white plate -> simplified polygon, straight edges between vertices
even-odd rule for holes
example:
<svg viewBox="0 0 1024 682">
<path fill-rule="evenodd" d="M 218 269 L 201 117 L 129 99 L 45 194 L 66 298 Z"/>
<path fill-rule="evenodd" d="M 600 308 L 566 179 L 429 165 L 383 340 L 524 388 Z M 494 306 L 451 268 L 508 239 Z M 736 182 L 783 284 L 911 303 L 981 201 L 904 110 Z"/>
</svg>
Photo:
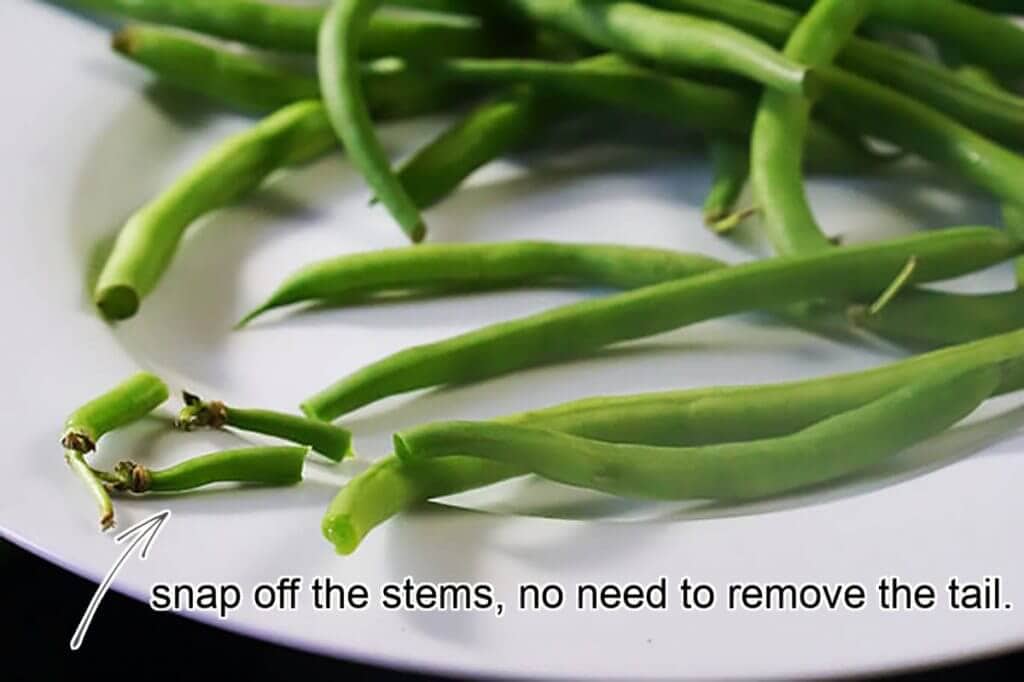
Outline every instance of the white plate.
<svg viewBox="0 0 1024 682">
<path fill-rule="evenodd" d="M 0 478 L 0 518 L 5 536 L 93 580 L 107 571 L 119 549 L 96 529 L 90 501 L 63 463 L 56 443 L 63 418 L 74 406 L 143 365 L 162 373 L 175 384 L 249 404 L 289 409 L 330 380 L 404 346 L 579 298 L 579 292 L 507 293 L 276 318 L 233 335 L 230 324 L 294 267 L 322 256 L 404 243 L 383 210 L 367 208 L 367 189 L 339 157 L 282 178 L 254 199 L 217 215 L 191 233 L 166 277 L 136 319 L 112 329 L 95 317 L 84 296 L 88 258 L 96 243 L 214 142 L 246 122 L 162 97 L 143 72 L 109 54 L 103 30 L 45 4 L 3 2 L 0 60 L 6 97 L 0 113 L 4 248 L 0 251 L 6 363 L 2 396 L 3 474 Z M 122 528 L 165 506 L 175 512 L 148 562 L 129 562 L 114 588 L 144 599 L 155 581 L 235 581 L 246 589 L 286 574 L 379 585 L 409 575 L 420 581 L 490 581 L 511 607 L 517 583 L 642 581 L 688 576 L 723 589 L 729 581 L 858 582 L 871 586 L 883 575 L 943 585 L 948 577 L 1004 576 L 1004 599 L 1024 605 L 1020 519 L 1023 515 L 1020 413 L 1012 411 L 924 446 L 851 483 L 752 507 L 627 505 L 533 481 L 519 481 L 453 502 L 488 514 L 439 505 L 403 516 L 373 533 L 353 557 L 339 558 L 320 536 L 318 519 L 340 483 L 365 464 L 310 465 L 307 483 L 288 490 L 213 491 L 180 497 L 119 502 Z M 644 676 L 822 675 L 891 669 L 977 655 L 1024 644 L 1022 609 L 986 613 L 845 611 L 804 613 L 684 612 L 674 606 L 665 612 L 605 613 L 490 613 L 258 611 L 247 606 L 217 625 L 326 654 L 413 668 L 485 674 Z M 666 145 L 656 152 L 609 146 L 535 162 L 530 170 L 498 164 L 429 216 L 433 239 L 442 241 L 532 238 L 629 242 L 691 249 L 738 260 L 744 251 L 705 233 L 697 211 L 709 179 L 697 152 Z M 382 455 L 394 429 L 435 418 L 492 416 L 590 395 L 806 377 L 875 365 L 899 353 L 830 341 L 747 316 L 701 325 L 636 345 L 639 350 L 527 372 L 477 385 L 386 400 L 347 419 L 364 459 Z M 812 181 L 813 201 L 830 230 L 860 241 L 928 225 L 995 221 L 995 208 L 988 201 L 962 198 L 935 176 L 919 173 L 907 180 Z M 106 440 L 102 461 L 131 456 L 161 463 L 235 442 L 230 436 L 170 435 L 157 419 Z M 404 154 L 438 126 L 436 121 L 390 127 L 386 138 Z M 1006 270 L 968 281 L 964 286 L 1007 286 Z"/>
</svg>

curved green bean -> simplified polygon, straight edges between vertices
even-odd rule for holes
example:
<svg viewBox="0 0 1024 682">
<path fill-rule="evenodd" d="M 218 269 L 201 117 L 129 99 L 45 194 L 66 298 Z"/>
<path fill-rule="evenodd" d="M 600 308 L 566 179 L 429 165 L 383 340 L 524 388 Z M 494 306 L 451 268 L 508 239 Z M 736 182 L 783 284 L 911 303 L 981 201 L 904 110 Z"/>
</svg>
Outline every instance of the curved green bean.
<svg viewBox="0 0 1024 682">
<path fill-rule="evenodd" d="M 752 98 L 736 91 L 654 71 L 632 63 L 614 54 L 603 54 L 567 64 L 527 59 L 451 59 L 431 64 L 424 70 L 440 80 L 455 80 L 481 84 L 526 83 L 535 88 L 555 92 L 571 101 L 583 99 L 603 103 L 625 110 L 650 115 L 710 133 L 748 136 L 754 117 L 755 103 Z M 817 121 L 812 121 L 808 136 L 810 162 L 817 167 L 846 171 L 877 167 L 882 160 L 863 146 L 840 136 Z"/>
<path fill-rule="evenodd" d="M 147 415 L 164 402 L 169 396 L 167 385 L 158 377 L 148 372 L 140 372 L 78 408 L 67 418 L 61 441 L 65 449 L 85 453 L 93 451 L 98 440 L 107 433 L 138 420 Z"/>
<path fill-rule="evenodd" d="M 311 53 L 316 51 L 319 28 L 325 13 L 324 7 L 295 4 L 271 3 L 260 0 L 59 0 L 69 5 L 105 14 L 112 14 L 152 23 L 175 26 L 222 38 L 270 49 Z M 397 10 L 380 13 L 371 20 L 361 41 L 360 52 L 361 57 L 404 56 L 483 55 L 492 54 L 502 35 L 488 30 L 475 18 L 440 13 L 406 12 Z"/>
<path fill-rule="evenodd" d="M 214 148 L 174 184 L 132 216 L 118 234 L 112 251 L 99 276 L 94 293 L 94 301 L 108 319 L 119 320 L 133 316 L 138 309 L 141 299 L 151 292 L 170 263 L 186 229 L 200 216 L 233 202 L 260 186 L 267 176 L 278 169 L 310 160 L 335 147 L 336 140 L 321 104 L 315 101 L 303 101 L 289 106 L 266 118 L 253 127 L 229 138 Z"/>
<path fill-rule="evenodd" d="M 824 298 L 857 298 L 877 296 L 903 269 L 908 257 L 917 257 L 918 266 L 910 278 L 915 282 L 935 281 L 971 272 L 1014 256 L 1022 251 L 1020 243 L 991 228 L 960 228 L 874 244 L 836 249 L 806 257 L 780 258 L 734 266 L 683 279 L 561 307 L 524 318 L 492 325 L 435 343 L 410 348 L 369 365 L 308 398 L 300 407 L 308 416 L 329 420 L 381 398 L 425 387 L 475 381 L 534 366 L 581 356 L 612 344 L 670 330 L 723 315 Z"/>
<path fill-rule="evenodd" d="M 868 370 L 780 384 L 702 388 L 623 396 L 590 398 L 498 419 L 503 423 L 529 425 L 602 441 L 663 446 L 700 446 L 714 443 L 747 441 L 787 435 L 842 412 L 858 408 L 908 384 L 926 379 L 939 372 L 950 373 L 1019 358 L 1024 344 L 1024 332 L 1017 332 L 916 356 Z M 499 462 L 455 455 L 419 462 L 405 463 L 390 454 L 344 485 L 330 505 L 322 521 L 323 532 L 341 554 L 350 554 L 374 527 L 419 503 L 496 483 L 525 473 L 524 469 Z M 998 391 L 1004 393 L 1024 388 L 1024 363 L 1009 364 Z"/>
<path fill-rule="evenodd" d="M 712 164 L 712 184 L 703 206 L 703 218 L 706 226 L 718 233 L 727 232 L 737 224 L 744 213 L 736 210 L 736 205 L 747 183 L 749 176 L 749 155 L 746 147 L 735 140 L 723 137 L 714 137 L 709 140 L 710 157 Z"/>
<path fill-rule="evenodd" d="M 766 231 L 776 251 L 781 254 L 809 253 L 829 248 L 831 244 L 815 219 L 807 198 L 802 173 L 805 138 L 812 105 L 808 99 L 772 90 L 766 90 L 761 99 L 751 135 L 751 179 Z M 871 4 L 871 0 L 817 0 L 810 11 L 797 25 L 787 43 L 783 53 L 794 61 L 816 68 L 830 63 L 867 14 Z"/>
<path fill-rule="evenodd" d="M 249 432 L 268 435 L 311 447 L 315 451 L 336 462 L 352 455 L 351 434 L 346 430 L 325 422 L 287 413 L 258 409 L 246 409 L 229 406 L 220 401 L 205 401 L 186 391 L 183 395 L 185 404 L 175 420 L 175 428 L 186 431 L 204 428 L 218 429 L 226 426 Z"/>
<path fill-rule="evenodd" d="M 944 431 L 971 413 L 995 391 L 1002 377 L 998 368 L 989 366 L 915 382 L 864 405 L 825 419 L 793 434 L 770 439 L 682 448 L 627 444 L 613 444 L 534 427 L 487 422 L 439 422 L 396 433 L 395 450 L 401 459 L 420 459 L 457 453 L 480 457 L 519 466 L 554 481 L 628 497 L 669 500 L 688 499 L 748 500 L 779 494 L 847 476 Z"/>
<path fill-rule="evenodd" d="M 953 71 L 913 53 L 854 36 L 838 56 L 837 61 L 839 65 L 940 110 L 967 126 L 995 139 L 1016 144 L 1024 144 L 1024 99 L 1007 92 L 966 82 Z M 653 0 L 653 4 L 666 9 L 696 14 L 727 23 L 749 32 L 776 45 L 783 45 L 798 23 L 801 15 L 788 9 L 759 0 Z"/>
<path fill-rule="evenodd" d="M 391 168 L 388 158 L 375 133 L 361 85 L 358 47 L 370 19 L 383 0 L 334 0 L 322 23 L 318 53 L 319 75 L 322 93 L 330 121 L 339 139 L 343 141 L 353 162 L 363 175 L 378 199 L 387 207 L 401 228 L 413 242 L 422 241 L 426 234 L 426 226 L 415 203 Z"/>
<path fill-rule="evenodd" d="M 426 208 L 436 204 L 449 194 L 477 169 L 507 152 L 522 146 L 538 132 L 564 117 L 568 108 L 556 99 L 541 95 L 528 88 L 515 88 L 477 106 L 456 123 L 415 153 L 398 168 L 397 177 L 416 206 Z"/>
<path fill-rule="evenodd" d="M 1016 204 L 1024 204 L 1024 184 L 1018 181 L 1024 174 L 1024 157 L 982 136 L 941 113 L 903 94 L 838 69 L 823 67 L 818 71 L 824 92 L 818 106 L 834 119 L 896 144 L 906 150 L 947 168 L 988 191 L 1001 200 Z"/>
<path fill-rule="evenodd" d="M 314 75 L 252 53 L 241 52 L 226 45 L 182 31 L 147 25 L 130 25 L 116 32 L 112 45 L 120 54 L 149 69 L 165 81 L 187 91 L 199 93 L 212 100 L 243 111 L 269 112 L 301 100 L 320 98 L 319 83 Z M 400 58 L 383 58 L 362 64 L 362 76 L 371 115 L 380 120 L 402 118 L 441 110 L 461 100 L 465 95 L 464 89 L 447 82 L 432 79 L 419 70 L 410 70 Z"/>
<path fill-rule="evenodd" d="M 305 459 L 310 449 L 306 447 L 288 446 L 256 447 L 222 451 L 192 458 L 166 469 L 152 470 L 130 461 L 121 462 L 114 469 L 112 489 L 136 493 L 185 491 L 220 482 L 232 482 L 279 486 L 291 485 L 301 481 Z"/>
<path fill-rule="evenodd" d="M 871 9 L 871 19 L 929 36 L 940 43 L 955 49 L 969 60 L 998 72 L 1019 73 L 1024 67 L 1024 29 L 1008 19 L 962 1 L 908 0 L 880 0 Z M 813 0 L 785 0 L 784 4 L 799 10 L 810 8 Z M 1016 10 L 1023 9 L 1018 2 Z"/>
<path fill-rule="evenodd" d="M 704 272 L 723 266 L 722 262 L 701 255 L 644 247 L 526 241 L 484 244 L 442 244 L 400 248 L 346 255 L 313 263 L 290 275 L 265 302 L 244 317 L 240 326 L 268 311 L 283 306 L 302 302 L 335 300 L 353 295 L 369 296 L 427 288 L 488 289 L 540 283 L 579 285 L 601 285 L 630 289 Z"/>
<path fill-rule="evenodd" d="M 503 5 L 536 22 L 557 28 L 607 49 L 633 57 L 680 69 L 700 68 L 735 73 L 781 91 L 799 94 L 807 90 L 807 70 L 788 59 L 760 40 L 724 24 L 682 14 L 661 11 L 643 4 L 618 0 L 504 0 Z"/>
</svg>

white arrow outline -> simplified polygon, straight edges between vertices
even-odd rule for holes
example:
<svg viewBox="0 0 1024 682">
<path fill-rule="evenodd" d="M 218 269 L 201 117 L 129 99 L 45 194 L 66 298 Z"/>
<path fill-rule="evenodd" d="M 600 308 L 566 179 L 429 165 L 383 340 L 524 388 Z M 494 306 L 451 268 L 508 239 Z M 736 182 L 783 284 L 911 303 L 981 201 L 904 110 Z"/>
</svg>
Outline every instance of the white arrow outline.
<svg viewBox="0 0 1024 682">
<path fill-rule="evenodd" d="M 171 510 L 164 510 L 132 526 L 116 536 L 113 540 L 119 544 L 134 536 L 133 540 L 117 560 L 99 585 L 90 602 L 70 641 L 70 650 L 77 651 L 81 646 L 82 642 L 100 603 L 110 587 L 114 579 L 134 549 L 145 539 L 139 554 L 140 560 L 146 560 L 151 546 L 171 514 Z"/>
</svg>

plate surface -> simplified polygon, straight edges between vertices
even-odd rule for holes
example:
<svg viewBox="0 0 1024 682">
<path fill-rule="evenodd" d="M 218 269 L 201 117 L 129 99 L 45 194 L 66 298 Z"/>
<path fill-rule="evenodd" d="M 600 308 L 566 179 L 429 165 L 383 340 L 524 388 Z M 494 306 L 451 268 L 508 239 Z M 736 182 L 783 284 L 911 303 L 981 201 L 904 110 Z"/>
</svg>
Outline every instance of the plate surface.
<svg viewBox="0 0 1024 682">
<path fill-rule="evenodd" d="M 1012 400 L 1000 400 L 968 425 L 843 485 L 751 506 L 633 505 L 532 480 L 516 481 L 409 513 L 374 532 L 351 558 L 336 557 L 319 532 L 319 518 L 340 484 L 387 450 L 393 430 L 436 418 L 483 418 L 593 395 L 791 379 L 868 367 L 900 356 L 894 349 L 828 339 L 776 325 L 764 316 L 745 316 L 690 327 L 598 357 L 470 386 L 391 399 L 351 415 L 360 461 L 333 468 L 311 462 L 306 483 L 288 490 L 211 491 L 188 496 L 118 502 L 122 528 L 166 507 L 174 513 L 147 562 L 129 562 L 114 588 L 145 600 L 155 582 L 236 582 L 246 590 L 286 575 L 301 576 L 307 589 L 297 610 L 262 611 L 246 604 L 222 621 L 207 613 L 190 614 L 227 628 L 318 652 L 403 667 L 480 674 L 642 676 L 780 676 L 852 673 L 928 664 L 1024 644 L 1022 609 L 967 614 L 948 610 L 881 612 L 872 600 L 860 611 L 760 612 L 727 610 L 726 586 L 732 582 L 863 583 L 870 591 L 883 575 L 944 586 L 949 577 L 1003 576 L 1003 601 L 1024 605 L 1024 552 L 1019 541 L 1024 416 Z M 0 45 L 0 70 L 9 96 L 0 110 L 5 247 L 0 251 L 6 364 L 1 416 L 6 474 L 0 478 L 0 528 L 6 536 L 86 577 L 99 579 L 120 551 L 110 538 L 97 533 L 90 501 L 62 463 L 56 444 L 63 418 L 73 407 L 140 367 L 150 367 L 181 387 L 247 404 L 289 409 L 329 381 L 400 348 L 581 298 L 582 292 L 516 292 L 272 317 L 239 334 L 230 325 L 296 266 L 327 255 L 402 245 L 402 237 L 382 210 L 367 207 L 368 191 L 340 156 L 276 179 L 259 196 L 209 218 L 191 232 L 167 276 L 136 318 L 111 329 L 93 314 L 85 294 L 92 263 L 120 222 L 213 144 L 247 122 L 171 95 L 108 51 L 105 30 L 51 6 L 23 0 L 3 3 L 0 17 L 11 30 Z M 428 216 L 434 241 L 542 239 L 635 243 L 701 251 L 735 261 L 749 257 L 748 247 L 716 239 L 700 227 L 699 207 L 710 180 L 698 144 L 673 138 L 672 144 L 571 147 L 492 166 Z M 985 199 L 966 197 L 941 177 L 913 167 L 899 179 L 812 180 L 812 201 L 829 231 L 858 242 L 928 226 L 995 222 L 997 209 Z M 490 582 L 507 606 L 506 613 L 309 609 L 308 585 L 318 575 L 371 587 L 400 580 Z M 517 584 L 561 583 L 570 599 L 576 583 L 649 582 L 668 577 L 668 610 L 521 613 L 514 608 Z M 105 440 L 101 463 L 129 456 L 158 464 L 239 442 L 225 434 L 170 435 L 159 418 Z M 717 587 L 719 604 L 702 612 L 679 609 L 675 585 L 685 577 Z M 408 153 L 443 122 L 419 121 L 386 128 L 385 137 L 397 156 Z M 1007 287 L 1012 279 L 1002 268 L 955 284 L 967 288 Z"/>
</svg>

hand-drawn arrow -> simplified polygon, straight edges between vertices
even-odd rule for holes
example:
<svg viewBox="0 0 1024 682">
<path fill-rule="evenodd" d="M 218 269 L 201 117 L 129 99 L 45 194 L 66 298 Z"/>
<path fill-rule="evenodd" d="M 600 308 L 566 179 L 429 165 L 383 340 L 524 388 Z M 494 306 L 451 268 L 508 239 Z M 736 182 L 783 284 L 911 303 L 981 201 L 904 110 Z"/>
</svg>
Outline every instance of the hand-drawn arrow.
<svg viewBox="0 0 1024 682">
<path fill-rule="evenodd" d="M 74 651 L 79 649 L 99 605 L 119 571 L 133 551 L 137 546 L 142 545 L 139 555 L 140 560 L 146 560 L 150 549 L 157 536 L 171 515 L 171 510 L 164 510 L 132 526 L 115 537 L 115 542 L 119 544 L 131 540 L 131 542 L 113 565 L 99 585 L 90 602 L 70 641 L 70 649 Z"/>
</svg>

